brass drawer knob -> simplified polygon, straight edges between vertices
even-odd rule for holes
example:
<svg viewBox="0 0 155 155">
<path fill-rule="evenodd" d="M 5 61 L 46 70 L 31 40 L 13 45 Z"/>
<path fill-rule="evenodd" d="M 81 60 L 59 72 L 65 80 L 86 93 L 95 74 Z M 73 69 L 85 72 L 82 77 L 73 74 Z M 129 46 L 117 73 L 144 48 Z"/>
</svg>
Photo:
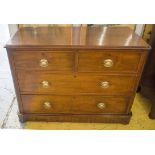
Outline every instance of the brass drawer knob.
<svg viewBox="0 0 155 155">
<path fill-rule="evenodd" d="M 106 108 L 106 104 L 104 103 L 98 103 L 97 106 L 99 109 L 105 109 Z"/>
<path fill-rule="evenodd" d="M 44 59 L 41 59 L 40 62 L 40 66 L 43 67 L 47 67 L 48 65 L 48 60 Z"/>
<path fill-rule="evenodd" d="M 48 88 L 49 86 L 49 82 L 47 81 L 42 81 L 41 83 L 43 88 Z"/>
<path fill-rule="evenodd" d="M 44 108 L 47 109 L 51 109 L 52 106 L 50 102 L 44 102 L 43 105 Z"/>
<path fill-rule="evenodd" d="M 113 65 L 113 60 L 109 59 L 105 59 L 103 62 L 104 67 L 112 67 Z"/>
<path fill-rule="evenodd" d="M 101 83 L 101 87 L 104 88 L 108 88 L 109 86 L 109 82 L 107 81 L 102 81 Z"/>
</svg>

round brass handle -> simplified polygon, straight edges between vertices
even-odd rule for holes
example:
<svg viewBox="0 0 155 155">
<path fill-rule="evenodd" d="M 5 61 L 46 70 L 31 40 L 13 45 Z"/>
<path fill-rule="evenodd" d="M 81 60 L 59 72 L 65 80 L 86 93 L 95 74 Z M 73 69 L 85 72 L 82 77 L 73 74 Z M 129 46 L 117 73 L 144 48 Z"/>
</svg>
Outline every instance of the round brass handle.
<svg viewBox="0 0 155 155">
<path fill-rule="evenodd" d="M 112 67 L 113 65 L 113 60 L 109 59 L 106 59 L 103 61 L 104 67 Z"/>
<path fill-rule="evenodd" d="M 101 83 L 101 87 L 104 88 L 108 88 L 109 86 L 109 82 L 107 81 L 102 81 Z"/>
<path fill-rule="evenodd" d="M 97 106 L 99 109 L 105 109 L 106 108 L 106 104 L 104 103 L 98 103 Z"/>
<path fill-rule="evenodd" d="M 48 65 L 48 60 L 44 59 L 41 59 L 40 62 L 40 66 L 43 67 L 47 67 Z"/>
<path fill-rule="evenodd" d="M 45 109 L 51 109 L 52 106 L 50 102 L 44 102 L 43 105 Z"/>
<path fill-rule="evenodd" d="M 48 88 L 49 86 L 49 82 L 47 81 L 42 81 L 41 83 L 43 88 Z"/>
</svg>

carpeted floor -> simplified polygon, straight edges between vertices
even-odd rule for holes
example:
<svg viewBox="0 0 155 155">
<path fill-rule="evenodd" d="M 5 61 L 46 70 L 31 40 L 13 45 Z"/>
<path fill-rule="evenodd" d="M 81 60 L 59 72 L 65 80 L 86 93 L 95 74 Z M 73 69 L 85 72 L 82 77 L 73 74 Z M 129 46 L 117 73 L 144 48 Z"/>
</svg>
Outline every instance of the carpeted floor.
<svg viewBox="0 0 155 155">
<path fill-rule="evenodd" d="M 50 122 L 27 122 L 25 125 L 25 129 L 37 129 L 44 130 L 42 129 L 49 130 L 129 130 L 145 130 L 143 129 L 154 130 L 155 128 L 155 120 L 153 120 L 149 119 L 148 115 L 150 108 L 150 104 L 148 100 L 140 95 L 141 94 L 137 94 L 132 108 L 133 115 L 131 120 L 129 124 L 128 125 L 118 124 L 100 123 L 68 123 Z"/>
</svg>

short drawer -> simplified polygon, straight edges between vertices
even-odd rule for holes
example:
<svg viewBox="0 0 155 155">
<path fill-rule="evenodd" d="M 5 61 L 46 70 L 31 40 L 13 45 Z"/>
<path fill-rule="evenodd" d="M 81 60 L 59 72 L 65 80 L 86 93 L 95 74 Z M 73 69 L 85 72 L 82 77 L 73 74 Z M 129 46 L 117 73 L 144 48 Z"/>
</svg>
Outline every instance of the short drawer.
<svg viewBox="0 0 155 155">
<path fill-rule="evenodd" d="M 22 72 L 18 73 L 18 79 L 19 83 L 20 91 L 26 93 L 36 93 L 43 94 L 41 93 L 58 94 L 62 94 L 83 93 L 99 93 L 108 95 L 117 94 L 128 94 L 133 92 L 136 80 L 136 76 L 128 76 L 122 75 L 124 76 L 116 75 L 102 75 L 86 74 L 82 74 L 82 73 L 75 76 L 71 74 L 66 74 L 64 75 L 60 74 L 42 73 L 38 72 L 34 73 L 30 72 Z"/>
<path fill-rule="evenodd" d="M 13 55 L 14 63 L 17 70 L 43 70 L 60 71 L 72 71 L 74 66 L 74 56 L 73 52 L 63 52 L 59 51 L 55 52 L 54 51 L 50 52 L 51 51 L 46 52 L 42 52 L 36 51 L 37 52 L 31 51 L 26 52 L 20 51 L 16 52 L 14 52 Z"/>
<path fill-rule="evenodd" d="M 23 95 L 21 96 L 23 105 L 24 113 L 54 113 L 61 113 L 80 114 L 90 114 L 94 113 L 101 114 L 115 114 L 126 113 L 127 111 L 128 104 L 130 100 L 130 98 L 126 97 L 113 97 L 93 96 L 60 96 L 42 95 Z"/>
<path fill-rule="evenodd" d="M 137 50 L 128 50 L 126 51 L 122 50 L 117 51 L 116 49 L 115 51 L 109 50 L 100 51 L 79 51 L 79 62 L 78 68 L 79 72 L 102 72 L 106 71 L 111 72 L 137 72 L 140 63 L 141 53 L 136 51 Z"/>
</svg>

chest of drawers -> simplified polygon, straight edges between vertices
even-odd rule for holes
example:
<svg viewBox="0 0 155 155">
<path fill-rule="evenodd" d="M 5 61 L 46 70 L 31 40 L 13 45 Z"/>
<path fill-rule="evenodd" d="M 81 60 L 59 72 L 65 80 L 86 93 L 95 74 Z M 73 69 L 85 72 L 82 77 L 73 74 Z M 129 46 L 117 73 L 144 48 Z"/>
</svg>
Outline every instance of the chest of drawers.
<svg viewBox="0 0 155 155">
<path fill-rule="evenodd" d="M 6 45 L 18 101 L 19 109 L 19 117 L 21 121 L 61 121 L 84 122 L 104 122 L 127 123 L 130 121 L 131 115 L 131 109 L 138 83 L 142 72 L 149 48 L 151 48 L 144 41 L 131 30 L 125 27 L 120 28 L 118 27 L 109 28 L 105 27 L 74 27 L 70 28 L 61 27 L 45 28 L 26 28 L 20 29 Z"/>
</svg>

